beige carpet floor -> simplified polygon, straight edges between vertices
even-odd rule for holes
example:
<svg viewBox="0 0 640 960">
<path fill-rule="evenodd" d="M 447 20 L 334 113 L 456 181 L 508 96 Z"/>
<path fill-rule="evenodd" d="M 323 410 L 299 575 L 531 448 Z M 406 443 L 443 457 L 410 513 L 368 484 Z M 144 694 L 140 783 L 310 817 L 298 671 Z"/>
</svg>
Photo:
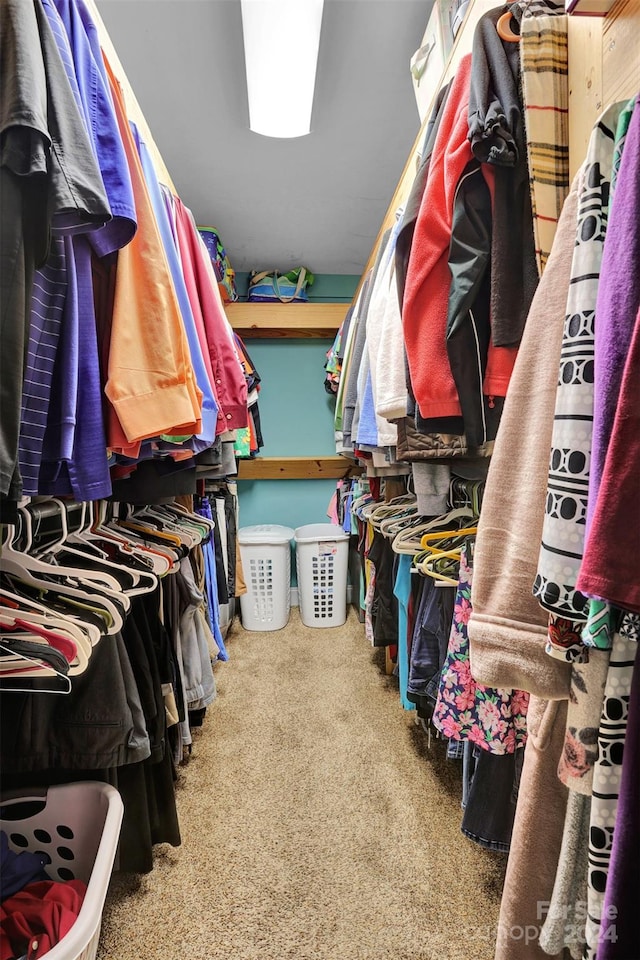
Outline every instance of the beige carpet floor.
<svg viewBox="0 0 640 960">
<path fill-rule="evenodd" d="M 353 610 L 344 628 L 305 629 L 295 607 L 286 630 L 270 633 L 247 632 L 236 622 L 227 640 L 232 660 L 215 668 L 219 695 L 195 739 L 193 755 L 181 772 L 177 791 L 183 841 L 181 848 L 158 846 L 154 871 L 147 876 L 114 876 L 105 909 L 99 960 L 434 960 L 491 960 L 505 859 L 478 848 L 460 834 L 461 765 L 445 759 L 442 741 L 428 747 L 426 735 L 400 707 L 394 680 L 383 673 L 380 653 L 368 645 Z"/>
</svg>

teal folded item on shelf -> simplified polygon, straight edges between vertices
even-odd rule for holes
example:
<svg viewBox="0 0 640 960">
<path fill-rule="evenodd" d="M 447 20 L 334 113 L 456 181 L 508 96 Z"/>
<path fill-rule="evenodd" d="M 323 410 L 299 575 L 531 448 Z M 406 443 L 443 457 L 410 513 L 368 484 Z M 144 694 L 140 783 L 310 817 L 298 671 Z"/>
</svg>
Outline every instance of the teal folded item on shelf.
<svg viewBox="0 0 640 960">
<path fill-rule="evenodd" d="M 250 276 L 248 294 L 248 302 L 279 302 L 283 303 L 308 302 L 307 288 L 313 284 L 315 278 L 313 274 L 304 267 L 299 267 L 282 274 L 275 271 L 270 272 L 266 271 L 261 272 L 253 271 Z"/>
</svg>

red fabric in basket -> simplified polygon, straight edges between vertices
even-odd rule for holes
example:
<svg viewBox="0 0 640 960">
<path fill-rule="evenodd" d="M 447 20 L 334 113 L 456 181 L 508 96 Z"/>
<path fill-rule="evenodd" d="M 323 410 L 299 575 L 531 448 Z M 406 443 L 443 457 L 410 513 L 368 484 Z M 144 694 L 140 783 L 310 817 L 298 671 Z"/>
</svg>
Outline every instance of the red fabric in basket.
<svg viewBox="0 0 640 960">
<path fill-rule="evenodd" d="M 87 888 L 85 883 L 79 880 L 72 880 L 67 882 L 43 881 L 30 884 L 17 894 L 5 901 L 0 908 L 0 960 L 13 960 L 26 954 L 31 958 L 41 958 L 69 932 L 79 914 Z M 33 941 L 39 941 L 36 951 L 28 952 Z"/>
</svg>

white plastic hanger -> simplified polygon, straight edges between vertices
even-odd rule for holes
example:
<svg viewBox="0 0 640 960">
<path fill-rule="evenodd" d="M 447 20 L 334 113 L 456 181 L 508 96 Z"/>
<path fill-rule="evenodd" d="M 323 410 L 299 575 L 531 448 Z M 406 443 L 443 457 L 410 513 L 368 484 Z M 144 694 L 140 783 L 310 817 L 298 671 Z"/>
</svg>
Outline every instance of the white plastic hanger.
<svg viewBox="0 0 640 960">
<path fill-rule="evenodd" d="M 38 614 L 33 611 L 25 610 L 11 610 L 0 606 L 0 624 L 9 628 L 14 627 L 16 620 L 34 624 L 56 633 L 68 636 L 75 644 L 85 661 L 85 668 L 92 651 L 92 643 L 88 637 L 76 623 L 70 622 L 55 621 L 42 614 Z"/>
<path fill-rule="evenodd" d="M 6 644 L 10 639 L 19 640 L 26 640 L 33 644 L 41 645 L 44 651 L 50 645 L 44 636 L 24 630 L 20 630 L 15 632 L 3 631 L 0 635 L 0 643 Z M 74 676 L 84 672 L 88 664 L 89 656 L 83 647 L 75 643 L 75 639 L 68 637 L 72 642 L 75 649 L 75 655 L 73 659 L 69 661 L 69 667 L 68 676 Z M 61 635 L 63 631 L 58 631 Z"/>
<path fill-rule="evenodd" d="M 30 514 L 23 508 L 19 508 L 18 513 L 24 524 L 20 529 L 16 528 L 7 527 L 7 539 L 3 545 L 0 563 L 0 568 L 18 575 L 20 569 L 31 572 L 35 575 L 39 573 L 48 575 L 58 578 L 67 577 L 89 581 L 88 585 L 95 584 L 99 590 L 103 587 L 116 591 L 119 587 L 118 581 L 113 576 L 85 570 L 81 568 L 69 567 L 63 567 L 33 556 L 28 551 L 32 544 L 32 531 Z M 24 529 L 26 544 L 24 550 L 15 550 L 14 543 Z M 61 513 L 63 535 L 57 546 L 62 546 L 66 536 L 66 511 Z"/>
<path fill-rule="evenodd" d="M 88 508 L 89 514 L 93 513 L 86 528 L 69 538 L 70 543 L 90 542 L 99 545 L 100 541 L 108 541 L 115 545 L 122 555 L 125 566 L 127 555 L 137 557 L 157 576 L 164 576 L 172 567 L 172 562 L 167 558 L 156 553 L 152 553 L 142 547 L 132 537 L 125 535 L 125 531 L 106 526 L 106 503 L 99 502 Z"/>
<path fill-rule="evenodd" d="M 97 589 L 95 584 L 89 584 L 87 589 L 92 588 L 92 594 L 63 582 L 55 582 L 43 579 L 23 564 L 20 559 L 21 555 L 17 551 L 12 555 L 7 555 L 9 551 L 3 550 L 3 555 L 0 564 L 0 570 L 14 576 L 23 583 L 45 593 L 49 591 L 53 591 L 60 595 L 74 598 L 80 603 L 99 606 L 109 615 L 111 622 L 106 625 L 105 633 L 112 635 L 120 631 L 123 625 L 123 619 L 116 605 L 101 591 Z M 59 572 L 62 568 L 52 568 Z"/>
<path fill-rule="evenodd" d="M 18 605 L 18 607 L 0 605 L 0 611 L 1 615 L 26 617 L 27 612 L 31 617 L 35 614 L 42 616 L 44 623 L 54 629 L 60 627 L 64 629 L 81 631 L 83 635 L 87 637 L 92 648 L 100 641 L 102 635 L 98 627 L 93 623 L 83 620 L 81 616 L 69 613 L 68 615 L 52 610 L 48 607 L 30 598 L 26 598 L 7 590 L 0 588 L 0 596 L 5 598 Z"/>
<path fill-rule="evenodd" d="M 393 541 L 392 546 L 395 553 L 402 554 L 417 555 L 422 549 L 421 539 L 423 535 L 461 520 L 474 519 L 474 514 L 472 508 L 462 507 L 453 510 L 430 521 L 406 528 L 398 532 Z"/>
<path fill-rule="evenodd" d="M 214 529 L 215 525 L 214 521 L 198 513 L 191 513 L 181 504 L 174 502 L 173 503 L 164 505 L 164 509 L 168 509 L 177 514 L 182 514 L 187 520 L 191 520 L 195 525 L 203 525 L 211 531 Z"/>
<path fill-rule="evenodd" d="M 65 695 L 71 693 L 71 681 L 69 677 L 57 671 L 53 667 L 25 654 L 18 654 L 0 641 L 0 652 L 6 654 L 0 658 L 0 679 L 2 679 L 0 690 L 11 692 L 40 693 L 61 694 Z M 52 679 L 52 685 L 50 689 L 45 686 L 41 685 L 36 688 L 32 686 L 26 686 L 19 680 L 33 678 L 45 680 Z M 58 687 L 54 688 L 53 683 L 54 677 Z M 19 669 L 22 663 L 27 669 Z"/>
<path fill-rule="evenodd" d="M 187 531 L 186 526 L 178 523 L 176 518 L 168 516 L 153 507 L 148 507 L 139 513 L 135 514 L 135 518 L 146 520 L 153 525 L 155 523 L 159 523 L 159 532 L 165 531 L 173 533 L 178 536 L 186 547 L 190 550 L 196 545 L 202 542 L 202 537 L 198 535 L 193 527 Z"/>
</svg>

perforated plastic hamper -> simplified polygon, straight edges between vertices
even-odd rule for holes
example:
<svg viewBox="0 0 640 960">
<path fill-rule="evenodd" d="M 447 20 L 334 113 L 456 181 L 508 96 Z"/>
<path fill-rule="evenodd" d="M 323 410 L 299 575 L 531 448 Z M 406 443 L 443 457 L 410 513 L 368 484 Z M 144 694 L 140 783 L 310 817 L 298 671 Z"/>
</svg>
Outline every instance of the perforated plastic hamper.
<svg viewBox="0 0 640 960">
<path fill-rule="evenodd" d="M 331 524 L 309 524 L 295 529 L 298 588 L 301 620 L 306 626 L 315 627 L 339 626 L 346 621 L 346 601 L 349 537 L 339 526 Z"/>
<path fill-rule="evenodd" d="M 240 528 L 238 535 L 247 593 L 240 597 L 241 614 L 243 626 L 249 631 L 273 631 L 281 629 L 287 624 L 290 612 L 291 544 L 295 531 L 287 526 L 262 524 Z"/>
<path fill-rule="evenodd" d="M 0 828 L 6 832 L 11 849 L 18 853 L 24 850 L 46 853 L 52 862 L 45 869 L 52 880 L 80 879 L 87 883 L 87 890 L 78 918 L 66 936 L 46 954 L 47 960 L 96 960 L 104 904 L 118 843 L 123 812 L 123 803 L 117 790 L 109 784 L 89 781 L 49 787 L 46 792 L 32 791 L 27 795 L 0 799 Z"/>
</svg>

